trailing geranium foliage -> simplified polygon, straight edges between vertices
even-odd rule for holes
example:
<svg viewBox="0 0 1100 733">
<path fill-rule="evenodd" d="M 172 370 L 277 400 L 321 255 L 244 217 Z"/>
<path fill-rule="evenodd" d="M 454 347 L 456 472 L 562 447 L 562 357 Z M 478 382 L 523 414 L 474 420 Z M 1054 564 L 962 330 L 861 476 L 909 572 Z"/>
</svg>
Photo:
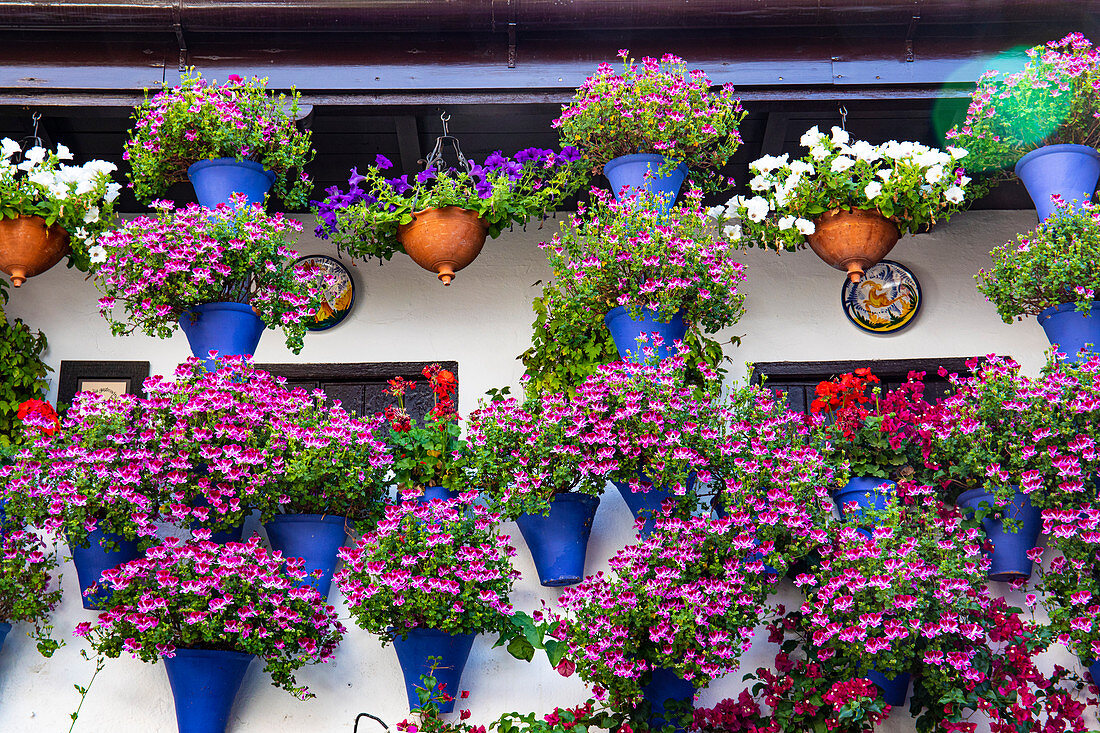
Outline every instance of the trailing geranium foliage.
<svg viewBox="0 0 1100 733">
<path fill-rule="evenodd" d="M 824 413 L 833 418 L 818 427 L 831 447 L 827 458 L 836 465 L 847 465 L 851 476 L 866 476 L 892 480 L 911 477 L 924 470 L 924 456 L 928 451 L 928 436 L 921 431 L 921 426 L 934 407 L 923 398 L 923 373 L 910 372 L 907 381 L 883 394 L 878 379 L 868 368 L 860 368 L 851 373 L 817 384 L 811 408 L 812 413 Z"/>
<path fill-rule="evenodd" d="M 1044 526 L 1052 544 L 1061 552 L 1050 561 L 1049 569 L 1039 568 L 1041 579 L 1042 602 L 1049 614 L 1051 627 L 1057 641 L 1071 650 L 1086 665 L 1100 659 L 1100 505 L 1094 499 L 1082 507 L 1051 508 L 1044 511 Z M 1100 684 L 1100 680 L 1093 680 L 1093 684 Z"/>
<path fill-rule="evenodd" d="M 111 175 L 117 168 L 114 164 L 101 160 L 88 161 L 79 167 L 62 163 L 74 157 L 65 145 L 58 145 L 55 152 L 36 145 L 23 153 L 19 144 L 7 137 L 0 141 L 0 219 L 12 219 L 22 216 L 38 216 L 45 220 L 47 226 L 57 225 L 70 234 L 68 264 L 86 272 L 92 262 L 100 261 L 103 252 L 95 245 L 97 239 L 114 221 L 114 203 L 122 187 L 113 181 Z M 19 156 L 18 162 L 11 163 L 13 156 Z"/>
<path fill-rule="evenodd" d="M 930 459 L 944 488 L 943 499 L 951 501 L 961 487 L 983 487 L 996 494 L 998 506 L 1004 506 L 1018 485 L 1037 507 L 1079 506 L 1093 487 L 1091 477 L 1100 467 L 1100 454 L 1095 450 L 1100 436 L 1100 356 L 1078 364 L 1050 360 L 1039 377 L 1022 376 L 1019 364 L 1009 358 L 990 356 L 985 360 L 968 362 L 971 376 L 949 375 L 956 392 L 942 401 L 940 408 L 930 414 L 924 424 L 933 439 Z"/>
<path fill-rule="evenodd" d="M 821 133 L 815 125 L 802 136 L 801 143 L 810 152 L 801 159 L 790 161 L 787 154 L 762 157 L 749 165 L 754 177 L 749 183 L 753 196 L 735 196 L 726 205 L 712 208 L 711 215 L 723 222 L 738 220 L 723 227 L 727 238 L 744 246 L 793 251 L 806 246 L 808 236 L 816 231 L 814 219 L 833 210 L 875 210 L 895 224 L 902 234 L 923 232 L 939 221 L 947 221 L 963 202 L 969 181 L 959 162 L 968 152 L 962 148 L 949 148 L 946 152 L 916 143 L 892 140 L 877 146 L 861 140 L 853 140 L 847 131 L 834 126 L 829 134 Z"/>
<path fill-rule="evenodd" d="M 0 466 L 8 461 L 8 456 L 25 438 L 20 411 L 28 401 L 36 401 L 38 397 L 44 394 L 48 386 L 46 375 L 51 369 L 41 358 L 47 347 L 47 338 L 41 331 L 35 332 L 21 319 L 8 319 L 3 307 L 7 300 L 6 282 L 0 280 Z"/>
<path fill-rule="evenodd" d="M 424 367 L 422 373 L 433 395 L 433 406 L 421 425 L 416 425 L 406 409 L 404 398 L 406 393 L 416 388 L 416 382 L 399 377 L 389 380 L 386 392 L 398 399 L 398 405 L 386 407 L 385 417 L 389 424 L 389 443 L 394 456 L 393 470 L 395 483 L 402 492 L 420 493 L 426 487 L 441 486 L 454 490 L 462 490 L 466 480 L 464 468 L 465 443 L 461 437 L 460 417 L 456 406 L 457 379 L 453 373 L 435 362 Z"/>
<path fill-rule="evenodd" d="M 698 688 L 737 668 L 740 655 L 751 645 L 752 630 L 760 621 L 765 593 L 763 563 L 745 563 L 752 550 L 751 525 L 736 526 L 732 518 L 714 520 L 695 516 L 690 519 L 665 518 L 657 520 L 657 530 L 642 542 L 624 548 L 610 561 L 611 574 L 600 573 L 564 590 L 560 602 L 567 615 L 552 610 L 550 623 L 558 625 L 555 634 L 568 640 L 568 660 L 582 679 L 593 686 L 597 699 L 607 698 L 616 709 L 631 709 L 640 701 L 642 688 L 654 668 L 669 669 Z"/>
<path fill-rule="evenodd" d="M 410 174 L 387 179 L 385 172 L 394 165 L 381 154 L 363 175 L 352 169 L 347 193 L 334 186 L 326 190 L 328 197 L 323 201 L 312 201 L 319 220 L 316 235 L 325 239 L 331 238 L 339 248 L 354 256 L 387 260 L 396 252 L 404 251 L 397 237 L 399 226 L 411 223 L 416 212 L 426 209 L 453 206 L 476 212 L 488 226 L 488 237 L 495 238 L 509 225 L 523 224 L 532 216 L 544 216 L 562 204 L 582 183 L 580 156 L 576 149 L 567 146 L 557 153 L 550 149 L 528 148 L 506 158 L 499 150 L 488 156 L 483 163 L 457 168 L 430 167 L 420 172 L 410 181 Z"/>
<path fill-rule="evenodd" d="M 188 181 L 187 170 L 193 163 L 209 159 L 233 158 L 258 162 L 275 175 L 274 191 L 289 206 L 305 206 L 313 184 L 303 169 L 314 157 L 309 128 L 299 130 L 295 123 L 299 116 L 300 95 L 293 88 L 290 95 L 274 95 L 267 90 L 267 78 L 230 76 L 225 83 L 209 82 L 193 69 L 182 75 L 180 84 L 149 97 L 147 89 L 145 101 L 134 111 L 134 128 L 123 155 L 132 168 L 131 185 L 138 200 L 147 203 L 163 194 L 172 183 Z"/>
<path fill-rule="evenodd" d="M 713 500 L 716 511 L 738 517 L 754 517 L 758 550 L 768 566 L 780 572 L 805 557 L 826 539 L 827 524 L 832 515 L 833 503 L 828 491 L 841 477 L 841 469 L 827 460 L 827 445 L 812 427 L 820 418 L 807 419 L 805 415 L 788 409 L 785 398 L 764 386 L 749 386 L 733 392 L 722 412 L 719 435 L 710 448 Z"/>
<path fill-rule="evenodd" d="M 745 279 L 744 266 L 732 260 L 731 247 L 717 235 L 701 203 L 702 193 L 697 190 L 686 191 L 680 204 L 664 213 L 657 205 L 660 195 L 639 191 L 619 202 L 606 192 L 594 189 L 588 206 L 578 206 L 577 212 L 544 247 L 557 284 L 551 308 L 567 315 L 554 318 L 553 325 L 566 330 L 578 328 L 617 306 L 625 306 L 634 318 L 648 316 L 667 321 L 681 312 L 686 321 L 711 334 L 737 322 L 743 312 L 744 295 L 737 288 Z"/>
<path fill-rule="evenodd" d="M 263 548 L 257 535 L 242 543 L 185 542 L 173 537 L 146 551 L 146 556 L 105 572 L 102 581 L 112 593 L 96 623 L 80 623 L 76 635 L 85 636 L 97 653 L 115 659 L 125 652 L 148 663 L 173 656 L 177 649 L 212 649 L 254 654 L 262 660 L 274 686 L 280 687 L 303 699 L 315 696 L 295 680 L 295 672 L 304 665 L 331 661 L 345 630 L 337 619 L 335 611 L 311 585 L 298 585 L 306 576 L 300 559 L 287 558 Z"/>
<path fill-rule="evenodd" d="M 297 353 L 301 350 L 307 325 L 324 302 L 325 276 L 309 265 L 295 262 L 299 254 L 287 246 L 286 234 L 302 229 L 300 224 L 279 214 L 266 214 L 260 204 L 249 206 L 239 197 L 233 206 L 221 204 L 213 211 L 194 204 L 175 211 L 169 201 L 154 202 L 159 211 L 155 216 L 139 216 L 99 239 L 106 256 L 96 271 L 97 284 L 106 296 L 99 301 L 101 314 L 111 323 L 112 334 L 119 335 L 140 331 L 154 337 L 169 338 L 178 327 L 179 319 L 195 306 L 213 302 L 248 303 L 270 329 L 282 327 L 288 348 Z M 112 311 L 118 304 L 127 312 L 124 320 L 116 320 Z"/>
<path fill-rule="evenodd" d="M 489 501 L 492 508 L 511 520 L 522 514 L 548 514 L 554 496 L 567 491 L 599 496 L 606 486 L 606 479 L 581 469 L 581 464 L 589 454 L 584 423 L 578 423 L 573 404 L 564 393 L 555 393 L 521 403 L 512 398 L 491 401 L 470 415 L 468 424 L 469 462 L 473 470 L 471 481 Z"/>
<path fill-rule="evenodd" d="M 514 582 L 519 576 L 509 559 L 516 554 L 507 537 L 496 533 L 500 517 L 474 502 L 477 494 L 467 493 L 452 499 L 421 503 L 411 498 L 388 506 L 376 529 L 360 538 L 354 547 L 339 550 L 344 566 L 333 577 L 347 600 L 352 616 L 360 627 L 383 638 L 384 643 L 404 636 L 412 628 L 431 628 L 454 634 L 506 631 L 513 610 L 508 597 Z"/>
<path fill-rule="evenodd" d="M 114 396 L 82 391 L 77 396 L 57 430 L 57 416 L 41 409 L 29 412 L 24 419 L 29 425 L 41 428 L 41 434 L 17 453 L 14 464 L 0 470 L 0 482 L 8 516 L 26 525 L 47 530 L 76 547 L 87 546 L 89 533 L 99 529 L 148 544 L 155 542 L 157 520 L 165 518 L 164 509 L 176 469 L 172 463 L 179 458 L 162 452 L 155 439 L 156 426 L 150 423 L 143 401 L 132 395 Z"/>
<path fill-rule="evenodd" d="M 1047 308 L 1073 303 L 1079 312 L 1088 313 L 1100 290 L 1100 207 L 1085 201 L 1075 209 L 1058 199 L 1057 214 L 1042 221 L 1036 229 L 1018 236 L 1016 241 L 1003 244 L 992 251 L 993 267 L 988 271 L 982 268 L 976 276 L 978 288 L 995 307 L 1004 322 L 1008 323 L 1025 315 L 1037 315 Z"/>
<path fill-rule="evenodd" d="M 978 80 L 964 121 L 946 133 L 946 138 L 971 150 L 968 169 L 1003 180 L 1011 176 L 1009 169 L 1025 154 L 1041 146 L 1055 144 L 1078 144 L 1096 147 L 1100 144 L 1100 127 L 1095 123 L 1100 112 L 1100 52 L 1080 33 L 1071 33 L 1060 40 L 1033 47 L 1027 51 L 1028 61 L 1022 70 L 1006 74 L 993 70 L 986 71 Z"/>
<path fill-rule="evenodd" d="M 379 515 L 392 457 L 381 435 L 382 418 L 355 418 L 338 406 L 325 407 L 323 395 L 287 389 L 284 379 L 262 371 L 240 356 L 218 360 L 218 369 L 211 372 L 194 357 L 177 368 L 175 381 L 152 379 L 146 385 L 145 417 L 156 428 L 160 458 L 172 467 L 167 480 L 172 516 L 178 521 L 192 519 L 211 529 L 226 529 L 238 524 L 254 510 L 260 510 L 265 520 L 278 513 L 312 513 L 345 516 L 366 527 Z"/>
<path fill-rule="evenodd" d="M 712 82 L 702 70 L 689 70 L 685 60 L 668 53 L 659 59 L 644 57 L 639 65 L 624 48 L 618 54 L 625 64 L 622 73 L 617 73 L 610 64 L 601 64 L 594 75 L 587 78 L 552 126 L 560 129 L 563 140 L 579 148 L 592 172 L 599 173 L 607 161 L 620 156 L 638 153 L 665 155 L 668 161 L 660 170 L 663 175 L 684 162 L 709 189 L 725 189 L 727 182 L 719 173 L 741 143 L 738 127 L 745 113 L 730 83 L 712 91 Z"/>
<path fill-rule="evenodd" d="M 61 591 L 55 572 L 58 564 L 56 553 L 49 551 L 38 536 L 29 531 L 5 524 L 0 527 L 4 532 L 0 536 L 0 621 L 13 624 L 26 623 L 33 625 L 32 635 L 40 652 L 48 658 L 61 645 L 50 636 L 52 628 L 48 618 L 60 601 Z"/>
</svg>

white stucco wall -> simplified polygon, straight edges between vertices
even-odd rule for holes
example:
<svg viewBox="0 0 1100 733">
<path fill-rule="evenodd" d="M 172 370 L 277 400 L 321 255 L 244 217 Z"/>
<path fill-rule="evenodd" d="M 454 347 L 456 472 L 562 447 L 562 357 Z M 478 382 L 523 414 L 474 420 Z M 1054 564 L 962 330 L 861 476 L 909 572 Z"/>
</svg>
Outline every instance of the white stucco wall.
<svg viewBox="0 0 1100 733">
<path fill-rule="evenodd" d="M 974 287 L 973 274 L 989 261 L 988 250 L 1036 223 L 1031 212 L 972 212 L 917 238 L 904 237 L 890 257 L 913 268 L 923 287 L 923 310 L 911 327 L 893 336 L 873 336 L 850 326 L 839 305 L 842 274 L 826 267 L 810 252 L 796 254 L 748 253 L 747 314 L 727 335 L 744 335 L 740 348 L 730 350 L 733 377 L 743 375 L 743 362 L 762 361 L 960 356 L 991 353 L 1013 355 L 1032 373 L 1041 365 L 1047 341 L 1034 320 L 1006 326 Z M 337 329 L 309 336 L 301 356 L 287 353 L 277 332 L 265 332 L 255 358 L 262 362 L 338 362 L 458 360 L 461 385 L 460 411 L 467 414 L 487 388 L 509 385 L 516 391 L 523 366 L 514 358 L 529 346 L 530 302 L 550 272 L 537 245 L 556 226 L 550 221 L 545 228 L 506 234 L 487 244 L 481 256 L 446 289 L 431 275 L 400 255 L 387 265 L 363 264 L 354 269 L 360 297 L 353 313 Z M 349 632 L 333 664 L 305 669 L 299 676 L 318 696 L 303 703 L 269 686 L 254 664 L 245 682 L 229 728 L 232 733 L 299 731 L 348 733 L 356 712 L 370 711 L 392 724 L 407 716 L 404 689 L 394 653 L 352 624 L 343 611 Z M 190 352 L 183 334 L 163 342 L 140 336 L 114 338 L 96 310 L 97 290 L 79 273 L 59 266 L 15 291 L 7 310 L 49 335 L 48 363 L 57 370 L 62 360 L 150 360 L 152 374 L 167 374 Z M 78 699 L 72 684 L 86 685 L 94 666 L 80 659 L 81 642 L 68 634 L 77 623 L 95 618 L 80 606 L 72 565 L 64 566 L 65 599 L 56 617 L 56 627 L 69 644 L 45 661 L 17 626 L 0 654 L 0 732 L 65 732 Z M 463 679 L 474 721 L 486 723 L 505 711 L 543 711 L 584 701 L 589 695 L 577 678 L 562 679 L 538 655 L 531 665 L 513 659 L 501 649 L 491 650 L 492 639 L 478 638 Z M 143 733 L 176 730 L 169 686 L 161 666 L 112 659 L 94 684 L 75 730 L 84 733 Z M 607 568 L 606 560 L 631 538 L 631 517 L 620 496 L 607 493 L 598 512 L 589 549 L 588 573 Z M 557 591 L 539 586 L 529 554 L 513 524 L 505 528 L 517 540 L 517 566 L 524 575 L 513 598 L 518 608 L 533 609 L 556 600 Z M 702 693 L 699 703 L 706 706 L 740 691 L 743 673 L 771 663 L 776 650 L 762 638 L 737 671 Z M 303 253 L 332 253 L 332 247 L 312 238 L 310 220 L 298 246 Z M 913 731 L 906 709 L 897 709 L 884 731 Z M 795 597 L 794 588 L 785 580 L 782 593 L 788 605 Z M 1052 654 L 1049 662 L 1073 663 L 1067 654 Z M 49 399 L 56 398 L 56 370 Z M 332 600 L 343 609 L 337 590 Z"/>
</svg>

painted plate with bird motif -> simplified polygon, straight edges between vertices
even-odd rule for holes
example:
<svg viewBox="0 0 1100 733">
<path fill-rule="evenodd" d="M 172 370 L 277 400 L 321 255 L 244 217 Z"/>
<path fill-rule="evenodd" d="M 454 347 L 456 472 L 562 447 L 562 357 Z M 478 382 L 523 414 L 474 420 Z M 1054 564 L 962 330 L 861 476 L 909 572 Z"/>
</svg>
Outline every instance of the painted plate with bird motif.
<svg viewBox="0 0 1100 733">
<path fill-rule="evenodd" d="M 331 281 L 324 289 L 325 302 L 307 325 L 308 331 L 322 331 L 330 329 L 342 322 L 351 310 L 355 299 L 355 286 L 350 272 L 346 266 L 338 260 L 324 255 L 312 255 L 299 258 L 297 262 L 315 267 L 323 274 L 329 277 Z"/>
<path fill-rule="evenodd" d="M 922 303 L 922 295 L 920 285 L 916 277 L 909 269 L 894 261 L 883 260 L 867 269 L 862 279 L 856 283 L 845 280 L 842 290 L 842 306 L 848 319 L 859 328 L 872 333 L 888 333 L 900 330 L 911 324 L 919 311 Z"/>
</svg>

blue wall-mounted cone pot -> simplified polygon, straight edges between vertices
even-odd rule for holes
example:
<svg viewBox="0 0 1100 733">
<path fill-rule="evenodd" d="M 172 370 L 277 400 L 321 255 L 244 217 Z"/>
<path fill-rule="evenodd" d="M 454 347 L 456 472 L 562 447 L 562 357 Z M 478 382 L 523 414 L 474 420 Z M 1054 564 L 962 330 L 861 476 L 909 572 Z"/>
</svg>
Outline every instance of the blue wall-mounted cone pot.
<svg viewBox="0 0 1100 733">
<path fill-rule="evenodd" d="M 209 209 L 215 208 L 222 203 L 232 206 L 232 194 L 237 193 L 244 194 L 249 205 L 262 204 L 275 179 L 275 174 L 264 169 L 262 164 L 252 161 L 239 161 L 234 158 L 219 158 L 196 162 L 189 167 L 187 173 L 195 191 L 199 204 Z"/>
<path fill-rule="evenodd" d="M 12 629 L 12 624 L 4 622 L 6 623 L 0 623 L 0 650 L 2 650 L 5 641 L 8 635 Z"/>
<path fill-rule="evenodd" d="M 287 514 L 274 517 L 264 525 L 272 548 L 282 552 L 285 557 L 304 558 L 304 569 L 311 576 L 295 584 L 300 587 L 309 585 L 317 589 L 323 598 L 327 598 L 338 560 L 337 552 L 346 542 L 345 518 L 312 514 Z M 312 572 L 321 570 L 321 577 L 313 577 Z"/>
<path fill-rule="evenodd" d="M 1046 309 L 1039 313 L 1038 320 L 1052 345 L 1057 343 L 1059 352 L 1065 353 L 1067 361 L 1078 362 L 1082 360 L 1080 351 L 1087 343 L 1092 345 L 1086 355 L 1100 353 L 1100 301 L 1093 301 L 1090 310 L 1084 314 L 1076 310 L 1076 304 L 1068 303 Z"/>
<path fill-rule="evenodd" d="M 1018 525 L 1013 531 L 1004 527 L 1002 520 L 988 516 L 982 520 L 982 526 L 988 539 L 994 544 L 990 555 L 991 565 L 988 576 L 992 580 L 1009 582 L 1017 579 L 1031 577 L 1032 563 L 1026 553 L 1036 546 L 1042 526 L 1041 511 L 1032 505 L 1029 497 L 1017 489 L 1009 505 L 1002 510 L 1007 518 L 1015 519 Z M 955 504 L 965 513 L 971 516 L 984 500 L 991 508 L 995 508 L 993 495 L 980 488 L 966 491 L 959 495 Z"/>
<path fill-rule="evenodd" d="M 230 542 L 243 542 L 244 522 L 225 529 L 213 530 L 208 540 L 217 544 L 226 544 Z M 209 503 L 204 496 L 197 496 L 191 502 L 192 507 L 210 507 Z M 197 529 L 202 529 L 207 522 L 192 520 L 188 522 L 188 529 L 193 532 Z M 206 475 L 208 470 L 204 464 L 196 473 L 200 475 Z"/>
<path fill-rule="evenodd" d="M 194 356 L 203 360 L 209 371 L 216 367 L 209 356 L 209 351 L 217 351 L 219 357 L 247 355 L 254 354 L 265 327 L 264 323 L 255 313 L 250 305 L 232 302 L 217 302 L 193 306 L 191 310 L 180 317 L 179 323 L 187 338 Z"/>
<path fill-rule="evenodd" d="M 398 636 L 393 643 L 405 681 L 410 710 L 417 710 L 420 706 L 418 690 L 422 684 L 421 677 L 431 675 L 436 679 L 437 687 L 455 699 L 460 693 L 459 686 L 463 670 L 469 656 L 475 636 L 474 634 L 451 634 L 434 629 L 415 628 L 409 630 L 405 639 Z M 451 713 L 455 705 L 453 700 L 438 703 L 440 713 Z M 438 665 L 433 673 L 431 657 L 439 657 Z"/>
<path fill-rule="evenodd" d="M 640 533 L 643 538 L 650 536 L 656 527 L 656 520 L 654 515 L 661 512 L 663 500 L 677 496 L 664 487 L 653 486 L 644 472 L 639 471 L 639 476 L 644 484 L 650 484 L 649 490 L 644 492 L 632 492 L 629 482 L 612 482 L 622 495 L 635 519 L 646 518 Z M 686 492 L 690 492 L 693 488 L 696 480 L 696 474 L 691 472 L 686 483 Z"/>
<path fill-rule="evenodd" d="M 84 591 L 99 582 L 102 572 L 140 557 L 137 541 L 126 540 L 123 536 L 98 529 L 88 534 L 88 547 L 82 548 L 69 545 L 77 574 L 78 583 L 81 591 L 84 608 L 90 610 L 97 610 L 105 599 L 111 595 L 109 588 L 102 584 L 92 596 L 85 596 Z M 114 542 L 117 548 L 109 550 L 103 547 L 99 542 L 104 539 Z"/>
<path fill-rule="evenodd" d="M 660 193 L 664 198 L 665 204 L 661 210 L 666 211 L 674 204 L 688 173 L 687 165 L 682 163 L 666 175 L 657 173 L 666 160 L 665 156 L 654 154 L 632 154 L 615 158 L 607 162 L 604 167 L 604 173 L 617 200 L 621 200 L 640 189 L 653 193 Z M 652 171 L 651 177 L 646 179 L 647 171 Z"/>
<path fill-rule="evenodd" d="M 865 677 L 881 690 L 886 703 L 894 707 L 903 705 L 908 694 L 911 677 L 910 673 L 899 673 L 891 680 L 884 674 L 872 668 Z"/>
<path fill-rule="evenodd" d="M 1087 668 L 1092 679 L 1092 683 L 1100 687 L 1100 661 L 1094 661 L 1086 660 L 1082 662 Z"/>
<path fill-rule="evenodd" d="M 230 713 L 248 667 L 254 656 L 233 651 L 194 649 L 177 649 L 173 657 L 163 659 L 174 698 L 179 733 L 225 733 Z"/>
<path fill-rule="evenodd" d="M 436 499 L 447 501 L 452 499 L 456 496 L 455 492 L 450 489 L 440 486 L 431 486 L 423 488 L 423 494 L 416 498 L 417 503 L 427 504 Z"/>
<path fill-rule="evenodd" d="M 847 503 L 856 502 L 859 508 L 855 511 L 857 518 L 862 518 L 864 514 L 863 509 L 878 510 L 885 509 L 896 490 L 896 482 L 876 477 L 858 476 L 852 476 L 843 488 L 829 491 L 842 517 L 846 516 L 844 508 Z"/>
<path fill-rule="evenodd" d="M 583 580 L 587 545 L 590 537 L 593 520 L 600 501 L 599 497 L 581 493 L 558 493 L 552 498 L 548 515 L 524 514 L 517 518 L 517 524 L 530 550 L 542 585 L 549 587 L 560 587 L 574 584 Z"/>
<path fill-rule="evenodd" d="M 663 668 L 656 668 L 651 671 L 651 681 L 642 688 L 643 697 L 650 703 L 649 724 L 655 730 L 659 730 L 665 725 L 670 724 L 674 725 L 677 733 L 682 733 L 685 729 L 677 713 L 682 709 L 685 713 L 693 703 L 695 690 L 693 685 L 679 676 L 675 671 Z"/>
<path fill-rule="evenodd" d="M 1015 166 L 1016 175 L 1021 179 L 1034 203 L 1040 221 L 1045 220 L 1058 211 L 1051 200 L 1051 194 L 1059 194 L 1066 203 L 1090 201 L 1100 179 L 1100 154 L 1096 149 L 1083 145 L 1062 144 L 1041 147 L 1022 157 Z"/>
<path fill-rule="evenodd" d="M 634 363 L 644 363 L 644 347 L 652 345 L 648 338 L 645 344 L 638 344 L 638 338 L 643 334 L 659 333 L 663 339 L 663 343 L 655 352 L 659 361 L 675 355 L 674 341 L 683 339 L 686 333 L 687 327 L 682 314 L 678 314 L 666 323 L 649 316 L 650 311 L 646 311 L 647 316 L 641 320 L 633 320 L 629 311 L 625 306 L 618 306 L 608 311 L 604 318 L 605 323 L 614 341 L 621 358 Z"/>
</svg>

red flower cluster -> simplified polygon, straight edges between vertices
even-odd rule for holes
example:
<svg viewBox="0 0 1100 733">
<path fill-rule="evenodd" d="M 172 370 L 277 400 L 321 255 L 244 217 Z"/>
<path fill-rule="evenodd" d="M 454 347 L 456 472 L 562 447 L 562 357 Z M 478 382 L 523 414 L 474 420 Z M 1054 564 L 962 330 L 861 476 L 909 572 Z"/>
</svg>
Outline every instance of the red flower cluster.
<svg viewBox="0 0 1100 733">
<path fill-rule="evenodd" d="M 60 430 L 60 422 L 54 407 L 48 402 L 31 398 L 19 405 L 16 417 L 28 425 L 40 428 L 47 436 L 52 436 Z"/>
<path fill-rule="evenodd" d="M 435 397 L 435 403 L 428 416 L 435 420 L 442 420 L 457 416 L 457 411 L 453 396 L 457 389 L 457 380 L 454 374 L 448 370 L 442 369 L 440 364 L 436 363 L 426 366 L 422 371 L 423 376 L 427 379 Z"/>
<path fill-rule="evenodd" d="M 880 382 L 879 378 L 872 374 L 869 368 L 860 368 L 851 373 L 842 375 L 839 379 L 824 381 L 818 384 L 815 390 L 816 397 L 811 405 L 811 411 L 815 414 L 825 411 L 837 413 L 848 410 L 854 405 L 868 402 L 867 388 L 872 384 L 876 384 Z"/>
</svg>

